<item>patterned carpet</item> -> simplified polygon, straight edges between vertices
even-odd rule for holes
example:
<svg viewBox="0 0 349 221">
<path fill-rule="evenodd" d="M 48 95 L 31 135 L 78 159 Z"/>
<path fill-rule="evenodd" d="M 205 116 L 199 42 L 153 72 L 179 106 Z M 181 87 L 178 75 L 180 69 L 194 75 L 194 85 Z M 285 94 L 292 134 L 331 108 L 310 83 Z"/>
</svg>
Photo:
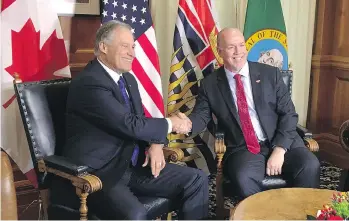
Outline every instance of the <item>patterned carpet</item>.
<svg viewBox="0 0 349 221">
<path fill-rule="evenodd" d="M 321 162 L 320 186 L 321 189 L 327 189 L 336 190 L 339 183 L 340 174 L 342 169 L 341 169 L 330 164 L 325 162 Z M 216 215 L 215 213 L 216 205 L 216 198 L 215 196 L 216 194 L 215 175 L 210 175 L 209 180 L 210 183 L 209 188 L 209 197 L 210 201 L 209 210 L 210 219 L 215 219 Z M 237 199 L 233 198 L 233 199 L 226 197 L 225 200 L 225 207 L 228 208 L 234 207 L 238 202 Z M 174 219 L 172 220 L 177 220 L 176 214 L 174 213 L 172 218 Z M 228 219 L 228 217 L 225 218 Z"/>
</svg>

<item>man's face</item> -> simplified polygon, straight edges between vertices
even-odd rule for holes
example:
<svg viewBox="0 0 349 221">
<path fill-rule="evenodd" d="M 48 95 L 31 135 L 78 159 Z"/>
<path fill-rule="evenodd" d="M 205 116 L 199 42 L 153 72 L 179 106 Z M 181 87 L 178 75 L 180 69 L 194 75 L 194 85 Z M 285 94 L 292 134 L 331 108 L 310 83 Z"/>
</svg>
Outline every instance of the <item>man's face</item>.
<svg viewBox="0 0 349 221">
<path fill-rule="evenodd" d="M 134 47 L 135 47 L 134 38 L 131 31 L 124 27 L 120 27 L 112 31 L 114 32 L 109 42 L 105 43 L 104 48 L 105 57 L 106 61 L 111 67 L 114 70 L 122 73 L 130 71 L 132 67 L 132 62 L 135 56 Z"/>
<path fill-rule="evenodd" d="M 246 47 L 244 38 L 241 32 L 237 30 L 232 29 L 228 29 L 221 33 L 219 41 L 218 50 L 219 55 L 221 56 L 224 62 L 224 66 L 229 70 L 233 72 L 238 72 L 244 66 L 247 61 L 247 55 L 248 55 Z"/>
</svg>

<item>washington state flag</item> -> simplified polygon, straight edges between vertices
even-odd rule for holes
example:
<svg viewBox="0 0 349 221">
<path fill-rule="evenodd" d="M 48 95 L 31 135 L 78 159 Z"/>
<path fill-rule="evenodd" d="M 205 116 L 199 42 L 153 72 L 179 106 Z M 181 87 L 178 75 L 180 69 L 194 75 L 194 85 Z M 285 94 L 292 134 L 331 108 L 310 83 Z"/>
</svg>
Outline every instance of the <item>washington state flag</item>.
<svg viewBox="0 0 349 221">
<path fill-rule="evenodd" d="M 244 29 L 244 35 L 246 39 L 246 45 L 248 52 L 248 60 L 268 64 L 277 67 L 281 70 L 288 70 L 288 53 L 286 29 L 282 9 L 280 0 L 248 0 Z"/>
</svg>

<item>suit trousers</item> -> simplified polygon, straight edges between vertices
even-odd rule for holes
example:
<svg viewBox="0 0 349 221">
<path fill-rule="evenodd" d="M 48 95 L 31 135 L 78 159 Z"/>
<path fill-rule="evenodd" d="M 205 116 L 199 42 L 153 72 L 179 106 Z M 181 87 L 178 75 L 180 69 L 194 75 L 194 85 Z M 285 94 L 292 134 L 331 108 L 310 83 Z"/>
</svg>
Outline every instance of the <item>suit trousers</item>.
<svg viewBox="0 0 349 221">
<path fill-rule="evenodd" d="M 272 149 L 268 147 L 269 145 L 261 143 L 261 152 L 255 155 L 248 151 L 247 148 L 240 150 L 232 154 L 226 159 L 223 172 L 227 178 L 231 181 L 232 187 L 241 198 L 245 198 L 256 193 L 263 191 L 262 182 L 266 175 L 266 167 L 268 159 L 272 153 Z M 315 188 L 319 188 L 320 174 L 320 164 L 316 156 L 305 147 L 295 147 L 287 151 L 284 156 L 284 162 L 282 168 L 282 176 L 292 187 Z"/>
<path fill-rule="evenodd" d="M 89 197 L 89 206 L 98 214 L 104 214 L 104 219 L 120 219 L 143 220 L 150 219 L 154 217 L 147 217 L 147 213 L 143 204 L 136 198 L 140 196 L 159 197 L 168 198 L 176 202 L 176 207 L 179 208 L 179 219 L 189 219 L 194 220 L 208 218 L 208 176 L 203 171 L 189 167 L 185 167 L 173 164 L 167 163 L 165 167 L 157 178 L 152 175 L 150 167 L 143 167 L 139 166 L 135 167 L 130 166 L 126 171 L 119 182 L 112 186 L 92 194 Z"/>
</svg>

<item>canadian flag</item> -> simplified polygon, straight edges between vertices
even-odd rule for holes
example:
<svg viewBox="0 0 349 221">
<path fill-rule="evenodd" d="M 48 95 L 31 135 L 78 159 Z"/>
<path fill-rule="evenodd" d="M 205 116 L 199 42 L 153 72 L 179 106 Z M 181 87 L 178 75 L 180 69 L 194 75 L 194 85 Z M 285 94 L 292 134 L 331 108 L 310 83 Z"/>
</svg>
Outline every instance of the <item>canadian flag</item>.
<svg viewBox="0 0 349 221">
<path fill-rule="evenodd" d="M 58 17 L 52 2 L 58 0 L 2 0 L 0 21 L 1 25 L 1 65 L 0 69 L 1 85 L 1 107 L 0 111 L 1 121 L 0 137 L 1 147 L 14 161 L 36 188 L 37 186 L 37 180 L 32 161 L 22 121 L 20 116 L 16 99 L 14 95 L 13 83 L 14 75 L 17 73 L 23 82 L 30 81 L 45 80 L 63 77 L 70 77 L 70 73 L 67 54 Z"/>
</svg>

